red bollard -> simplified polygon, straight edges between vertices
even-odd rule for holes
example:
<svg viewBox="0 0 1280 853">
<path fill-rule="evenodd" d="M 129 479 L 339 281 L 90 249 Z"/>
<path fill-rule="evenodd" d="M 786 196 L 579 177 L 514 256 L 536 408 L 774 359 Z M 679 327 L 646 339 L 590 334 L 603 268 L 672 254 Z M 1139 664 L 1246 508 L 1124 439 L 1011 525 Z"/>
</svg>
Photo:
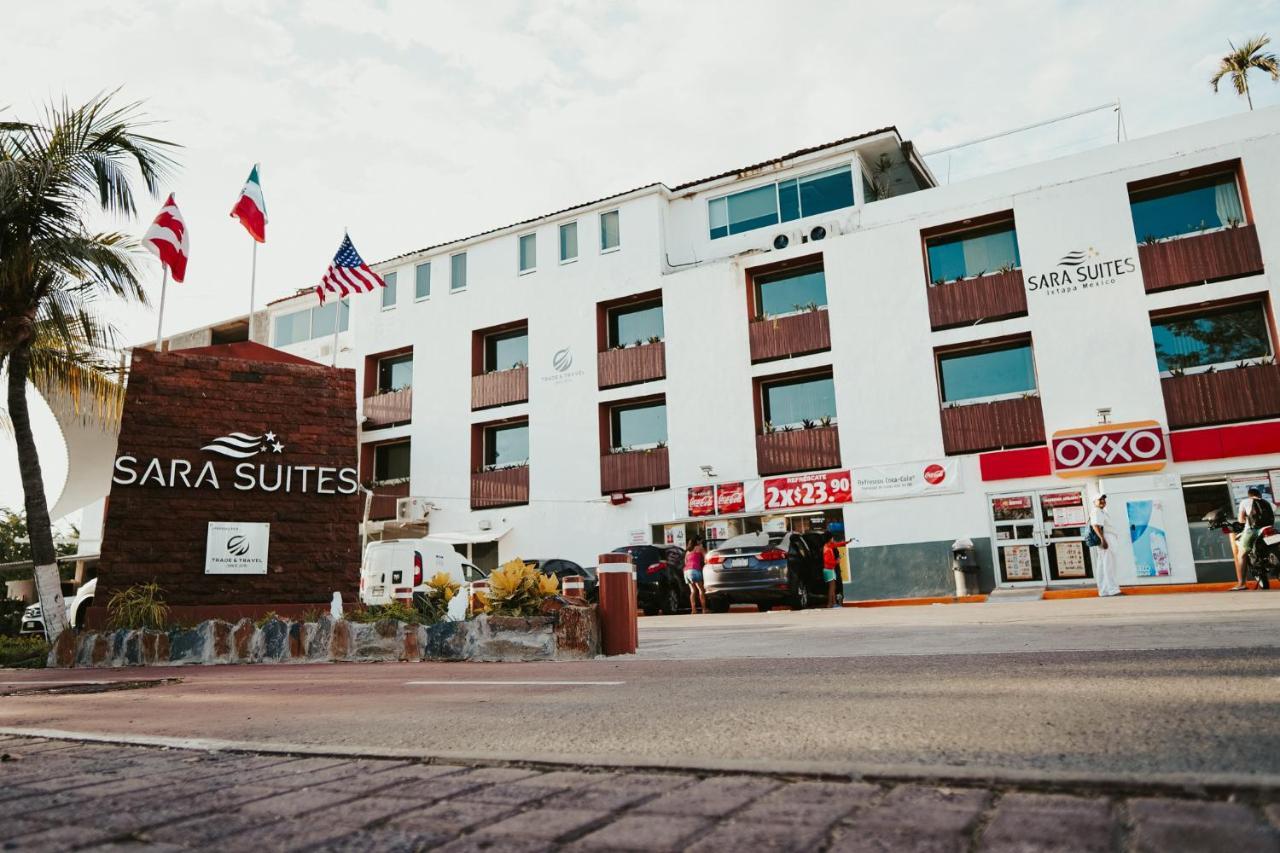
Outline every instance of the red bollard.
<svg viewBox="0 0 1280 853">
<path fill-rule="evenodd" d="M 585 589 L 585 580 L 581 576 L 569 575 L 562 578 L 562 587 L 561 592 L 564 598 L 575 604 L 586 604 Z"/>
<path fill-rule="evenodd" d="M 635 654 L 638 644 L 637 592 L 633 566 L 629 555 L 624 553 L 601 554 L 598 560 L 597 573 L 599 584 L 599 610 L 602 634 L 602 647 L 605 655 Z"/>
</svg>

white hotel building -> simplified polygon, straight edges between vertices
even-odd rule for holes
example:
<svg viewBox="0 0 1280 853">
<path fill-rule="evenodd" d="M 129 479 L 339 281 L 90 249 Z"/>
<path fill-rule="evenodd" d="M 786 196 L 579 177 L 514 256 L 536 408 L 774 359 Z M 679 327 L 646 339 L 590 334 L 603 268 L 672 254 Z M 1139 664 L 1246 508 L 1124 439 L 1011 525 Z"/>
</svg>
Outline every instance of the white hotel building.
<svg viewBox="0 0 1280 853">
<path fill-rule="evenodd" d="M 1228 543 L 1197 520 L 1280 467 L 1280 366 L 1275 365 L 1275 271 L 1280 269 L 1280 111 L 1273 108 L 939 187 L 916 150 L 889 127 L 675 187 L 654 184 L 478 235 L 402 254 L 374 266 L 389 281 L 385 293 L 353 300 L 339 363 L 356 368 L 362 389 L 361 472 L 374 489 L 373 519 L 394 518 L 399 496 L 404 514 L 425 516 L 431 532 L 465 544 L 482 566 L 517 556 L 567 558 L 591 566 L 599 553 L 633 542 L 679 542 L 749 530 L 819 527 L 839 518 L 853 537 L 851 598 L 939 595 L 952 590 L 948 550 L 955 539 L 970 538 L 978 549 L 984 587 L 1092 584 L 1081 514 L 1099 489 L 1109 493 L 1113 522 L 1134 534 L 1118 558 L 1122 585 L 1232 580 Z M 271 344 L 329 363 L 333 307 L 313 318 L 314 295 L 304 292 L 271 305 Z"/>
</svg>

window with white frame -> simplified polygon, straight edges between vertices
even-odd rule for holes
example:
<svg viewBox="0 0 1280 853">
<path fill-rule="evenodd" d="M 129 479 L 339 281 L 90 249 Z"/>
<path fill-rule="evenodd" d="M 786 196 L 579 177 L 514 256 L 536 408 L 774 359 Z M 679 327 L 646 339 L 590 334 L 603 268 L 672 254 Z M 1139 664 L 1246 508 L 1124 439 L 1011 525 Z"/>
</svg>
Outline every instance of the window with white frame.
<svg viewBox="0 0 1280 853">
<path fill-rule="evenodd" d="M 450 288 L 451 292 L 463 290 L 467 288 L 467 254 L 463 252 L 451 256 L 451 269 Z"/>
<path fill-rule="evenodd" d="M 381 295 L 381 307 L 385 309 L 395 307 L 397 295 L 397 272 L 389 272 L 383 275 L 384 286 Z"/>
<path fill-rule="evenodd" d="M 284 346 L 334 334 L 335 316 L 339 324 L 339 331 L 347 331 L 349 327 L 349 301 L 345 300 L 329 301 L 324 305 L 276 316 L 274 320 L 273 340 L 276 347 Z"/>
<path fill-rule="evenodd" d="M 600 214 L 600 241 L 601 251 L 608 251 L 616 249 L 620 246 L 620 230 L 619 211 L 615 210 Z"/>
<path fill-rule="evenodd" d="M 565 262 L 576 259 L 578 255 L 577 234 L 577 222 L 562 224 L 559 228 L 559 258 L 561 262 Z"/>
<path fill-rule="evenodd" d="M 531 233 L 518 237 L 518 258 L 519 272 L 524 273 L 534 271 L 537 265 L 536 254 L 536 234 Z"/>
<path fill-rule="evenodd" d="M 416 265 L 415 270 L 415 299 L 418 300 L 429 298 L 431 290 L 431 265 L 429 261 Z"/>
<path fill-rule="evenodd" d="M 711 199 L 708 203 L 710 239 L 716 239 L 852 206 L 854 202 L 851 165 L 833 168 Z"/>
</svg>

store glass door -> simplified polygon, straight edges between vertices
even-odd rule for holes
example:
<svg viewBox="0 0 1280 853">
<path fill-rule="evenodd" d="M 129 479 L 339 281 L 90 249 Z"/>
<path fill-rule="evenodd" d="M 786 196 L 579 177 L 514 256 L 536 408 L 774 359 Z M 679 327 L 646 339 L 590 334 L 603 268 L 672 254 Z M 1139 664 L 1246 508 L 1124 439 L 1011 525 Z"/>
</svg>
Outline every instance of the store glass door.
<svg viewBox="0 0 1280 853">
<path fill-rule="evenodd" d="M 1089 554 L 1083 542 L 1087 529 L 1088 508 L 1083 490 L 1078 488 L 1032 491 L 989 496 L 989 506 L 996 559 L 997 584 L 1006 587 L 1050 586 L 1079 584 L 1093 577 Z"/>
</svg>

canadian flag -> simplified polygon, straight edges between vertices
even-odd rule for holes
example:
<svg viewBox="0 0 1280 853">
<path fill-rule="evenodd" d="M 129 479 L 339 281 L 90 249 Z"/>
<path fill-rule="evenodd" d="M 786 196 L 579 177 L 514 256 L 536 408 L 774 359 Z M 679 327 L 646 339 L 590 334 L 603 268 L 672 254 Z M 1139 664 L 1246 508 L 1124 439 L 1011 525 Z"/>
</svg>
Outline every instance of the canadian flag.
<svg viewBox="0 0 1280 853">
<path fill-rule="evenodd" d="M 174 281 L 180 283 L 184 281 L 189 252 L 189 245 L 186 226 L 172 192 L 142 240 L 144 247 L 156 255 L 169 270 Z"/>
</svg>

